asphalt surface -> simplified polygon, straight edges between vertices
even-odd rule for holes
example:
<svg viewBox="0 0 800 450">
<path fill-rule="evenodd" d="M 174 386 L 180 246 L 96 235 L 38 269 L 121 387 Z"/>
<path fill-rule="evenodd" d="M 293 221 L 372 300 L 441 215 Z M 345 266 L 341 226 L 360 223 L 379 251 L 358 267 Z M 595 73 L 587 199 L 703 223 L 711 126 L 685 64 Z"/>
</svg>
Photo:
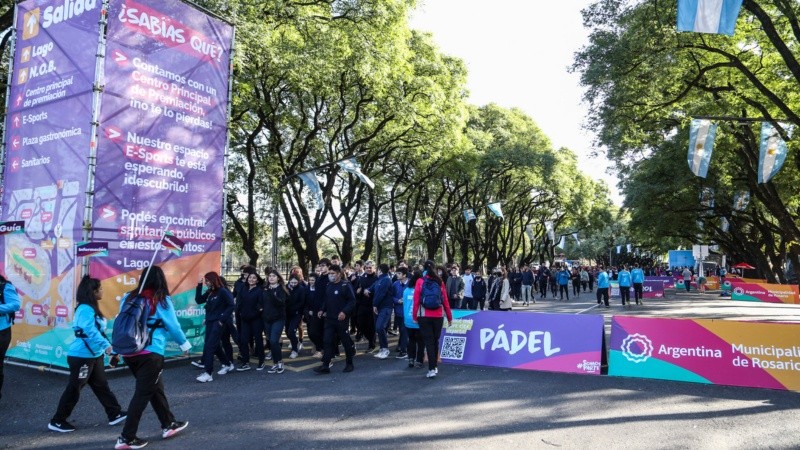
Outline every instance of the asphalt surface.
<svg viewBox="0 0 800 450">
<path fill-rule="evenodd" d="M 284 359 L 289 369 L 281 375 L 254 371 L 214 376 L 214 381 L 203 385 L 193 380 L 201 372 L 190 365 L 188 360 L 169 362 L 165 371 L 166 392 L 176 417 L 191 422 L 184 432 L 168 440 L 162 440 L 155 414 L 148 408 L 141 423 L 138 436 L 151 442 L 147 448 L 414 448 L 618 448 L 647 449 L 702 448 L 800 448 L 797 418 L 800 407 L 800 394 L 791 392 L 616 377 L 564 374 L 442 364 L 436 379 L 425 379 L 425 369 L 407 369 L 405 360 L 379 360 L 363 353 L 362 342 L 354 373 L 342 374 L 343 360 L 336 361 L 331 375 L 317 375 L 311 370 L 317 363 L 305 349 L 297 360 Z M 5 385 L 0 403 L 0 448 L 112 448 L 122 426 L 108 427 L 104 412 L 89 388 L 85 390 L 70 420 L 79 430 L 64 435 L 46 430 L 66 381 L 65 375 L 6 365 Z M 800 322 L 800 306 L 735 302 L 713 295 L 667 291 L 667 298 L 648 301 L 645 305 L 626 309 L 615 303 L 611 309 L 597 308 L 593 296 L 585 294 L 567 303 L 548 299 L 521 310 L 605 315 L 607 326 L 613 313 L 630 315 Z M 125 371 L 110 373 L 110 386 L 125 407 L 133 392 L 133 378 Z"/>
</svg>

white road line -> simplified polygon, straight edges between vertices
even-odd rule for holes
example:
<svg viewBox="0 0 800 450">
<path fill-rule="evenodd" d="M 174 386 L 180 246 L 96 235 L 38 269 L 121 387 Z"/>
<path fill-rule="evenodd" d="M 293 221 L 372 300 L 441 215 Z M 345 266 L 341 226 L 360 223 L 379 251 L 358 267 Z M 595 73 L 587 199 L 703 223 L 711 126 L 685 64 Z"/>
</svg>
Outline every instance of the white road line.
<svg viewBox="0 0 800 450">
<path fill-rule="evenodd" d="M 585 312 L 587 312 L 593 309 L 602 306 L 599 304 L 597 304 L 593 306 L 584 310 L 578 312 L 575 314 L 581 314 Z"/>
</svg>

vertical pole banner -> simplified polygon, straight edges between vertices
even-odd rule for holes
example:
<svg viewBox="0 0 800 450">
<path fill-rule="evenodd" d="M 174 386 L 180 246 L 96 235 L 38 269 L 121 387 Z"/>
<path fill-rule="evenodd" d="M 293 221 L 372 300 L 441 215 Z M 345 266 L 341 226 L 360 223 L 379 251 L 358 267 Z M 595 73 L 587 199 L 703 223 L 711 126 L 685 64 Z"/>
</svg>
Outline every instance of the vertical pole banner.
<svg viewBox="0 0 800 450">
<path fill-rule="evenodd" d="M 227 142 L 228 97 L 233 26 L 178 0 L 110 0 L 105 67 L 105 86 L 100 117 L 92 240 L 109 242 L 109 256 L 91 259 L 91 273 L 103 280 L 106 292 L 119 298 L 134 287 L 155 250 L 159 247 L 165 227 L 186 245 L 179 257 L 164 250 L 159 251 L 155 262 L 165 270 L 180 324 L 194 345 L 202 345 L 202 326 L 204 311 L 193 302 L 196 280 L 206 272 L 220 270 L 223 209 L 224 159 Z M 174 342 L 167 347 L 168 354 L 177 354 L 179 350 Z"/>
<path fill-rule="evenodd" d="M 477 365 L 532 370 L 600 375 L 603 343 L 603 317 L 598 315 L 553 314 L 455 310 L 453 324 L 442 331 L 440 356 L 443 363 Z"/>
<path fill-rule="evenodd" d="M 800 333 L 800 325 L 783 323 L 745 322 L 722 320 L 645 318 L 621 316 L 614 316 L 612 320 L 611 343 L 609 363 L 609 375 L 682 381 L 701 383 L 800 391 L 800 347 L 796 338 Z"/>
<path fill-rule="evenodd" d="M 91 139 L 92 101 L 102 4 L 101 0 L 86 0 L 68 7 L 63 0 L 27 0 L 16 5 L 15 47 L 5 127 L 5 153 L 1 221 L 25 221 L 24 233 L 4 235 L 0 242 L 4 254 L 2 271 L 21 293 L 22 303 L 13 332 L 14 338 L 7 356 L 35 362 L 66 366 L 66 340 L 74 338 L 70 325 L 74 308 L 74 292 L 80 264 L 75 254 L 75 243 L 81 240 L 84 207 L 86 203 L 87 163 Z"/>
</svg>

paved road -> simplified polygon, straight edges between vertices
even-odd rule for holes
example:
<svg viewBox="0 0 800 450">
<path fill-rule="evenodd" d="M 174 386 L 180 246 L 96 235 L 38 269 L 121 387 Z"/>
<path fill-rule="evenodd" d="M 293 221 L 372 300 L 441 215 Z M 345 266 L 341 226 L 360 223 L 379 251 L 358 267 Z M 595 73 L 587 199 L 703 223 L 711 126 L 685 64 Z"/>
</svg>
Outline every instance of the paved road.
<svg viewBox="0 0 800 450">
<path fill-rule="evenodd" d="M 404 360 L 378 360 L 369 355 L 357 356 L 355 373 L 342 374 L 343 362 L 337 362 L 331 375 L 321 377 L 310 370 L 314 362 L 304 349 L 303 358 L 290 362 L 291 369 L 278 376 L 254 371 L 217 376 L 211 384 L 194 383 L 198 371 L 184 361 L 169 362 L 165 375 L 168 397 L 178 418 L 191 421 L 186 433 L 162 442 L 153 411 L 145 412 L 139 436 L 151 441 L 149 448 L 418 448 L 424 445 L 437 448 L 631 448 L 640 449 L 705 448 L 800 448 L 797 418 L 800 407 L 800 395 L 789 392 L 614 377 L 577 375 L 442 365 L 438 379 L 427 380 L 422 369 L 407 369 Z M 45 430 L 65 382 L 65 376 L 7 365 L 4 396 L 0 404 L 0 448 L 111 448 L 120 428 L 107 426 L 101 407 L 88 388 L 70 420 L 79 430 L 66 436 Z M 620 307 L 590 309 L 583 314 L 624 314 L 665 317 L 693 317 L 800 322 L 800 307 L 733 302 L 714 296 L 669 292 L 667 299 L 649 301 L 642 307 L 624 310 Z M 587 294 L 567 303 L 545 299 L 525 310 L 578 313 L 592 307 L 595 301 Z M 111 387 L 125 405 L 132 393 L 132 379 L 125 371 L 111 374 Z"/>
</svg>

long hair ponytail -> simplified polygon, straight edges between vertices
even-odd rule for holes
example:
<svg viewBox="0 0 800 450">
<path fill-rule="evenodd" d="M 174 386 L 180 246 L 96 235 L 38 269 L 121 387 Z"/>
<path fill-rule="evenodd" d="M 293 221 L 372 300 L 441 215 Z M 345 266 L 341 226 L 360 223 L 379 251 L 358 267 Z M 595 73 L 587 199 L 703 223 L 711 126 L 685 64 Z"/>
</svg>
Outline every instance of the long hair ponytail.
<svg viewBox="0 0 800 450">
<path fill-rule="evenodd" d="M 436 270 L 437 269 L 434 261 L 430 260 L 426 260 L 423 266 L 424 271 L 426 271 L 426 276 L 427 276 L 438 283 L 436 284 L 443 285 L 443 280 L 438 274 Z"/>
</svg>

